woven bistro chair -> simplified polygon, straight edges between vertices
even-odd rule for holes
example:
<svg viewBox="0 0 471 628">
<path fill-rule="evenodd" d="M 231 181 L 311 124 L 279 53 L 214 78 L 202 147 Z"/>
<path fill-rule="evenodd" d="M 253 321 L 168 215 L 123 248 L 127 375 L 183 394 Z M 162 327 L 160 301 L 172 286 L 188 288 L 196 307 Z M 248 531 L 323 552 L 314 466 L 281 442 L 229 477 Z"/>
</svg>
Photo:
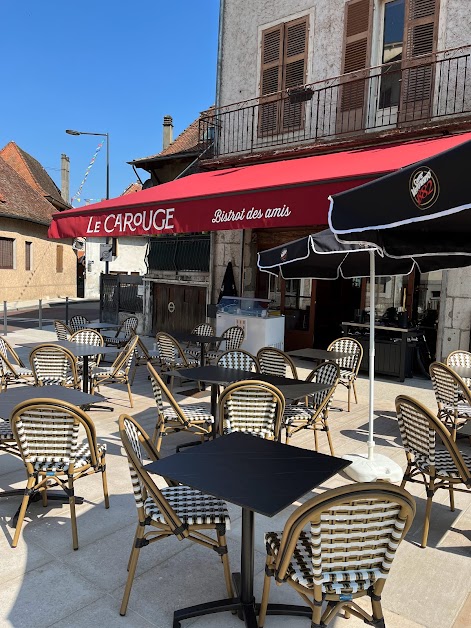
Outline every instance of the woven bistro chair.
<svg viewBox="0 0 471 628">
<path fill-rule="evenodd" d="M 176 401 L 171 392 L 151 364 L 146 365 L 149 372 L 153 393 L 157 408 L 157 420 L 152 439 L 157 451 L 160 451 L 163 437 L 173 433 L 184 431 L 201 437 L 201 441 L 211 434 L 214 418 L 209 409 L 203 405 L 197 404 L 189 404 L 181 405 Z M 164 405 L 165 400 L 168 405 Z"/>
<path fill-rule="evenodd" d="M 347 617 L 351 614 L 368 624 L 381 628 L 385 627 L 381 603 L 381 595 L 397 549 L 410 527 L 415 514 L 415 503 L 411 495 L 403 489 L 387 483 L 377 482 L 348 485 L 324 492 L 304 503 L 288 519 L 282 532 L 269 532 L 265 534 L 267 557 L 263 591 L 259 615 L 259 628 L 264 626 L 272 576 L 278 584 L 288 583 L 299 594 L 312 611 L 311 628 L 327 627 L 343 608 Z M 357 598 L 370 596 L 372 615 L 356 603 Z"/>
<path fill-rule="evenodd" d="M 91 369 L 91 395 L 100 385 L 122 384 L 126 385 L 131 409 L 133 406 L 133 401 L 129 377 L 129 373 L 134 355 L 134 351 L 138 340 L 138 336 L 133 336 L 128 342 L 115 359 L 111 366 L 97 366 Z"/>
<path fill-rule="evenodd" d="M 344 352 L 352 354 L 336 361 L 340 368 L 340 378 L 339 383 L 346 387 L 348 392 L 348 412 L 350 412 L 351 404 L 351 389 L 353 388 L 355 403 L 358 403 L 356 387 L 356 382 L 363 355 L 363 349 L 360 343 L 355 339 L 347 337 L 343 337 L 333 341 L 327 348 L 328 351 L 333 351 Z"/>
<path fill-rule="evenodd" d="M 294 363 L 286 353 L 274 347 L 262 347 L 257 353 L 257 360 L 259 364 L 260 372 L 264 374 L 298 379 L 298 375 L 296 367 Z"/>
<path fill-rule="evenodd" d="M 454 491 L 469 492 L 462 488 L 455 488 L 459 484 L 464 484 L 467 489 L 471 489 L 471 456 L 464 455 L 458 449 L 449 432 L 440 420 L 436 417 L 422 404 L 407 396 L 401 395 L 396 398 L 396 409 L 399 427 L 403 445 L 407 455 L 407 467 L 402 480 L 402 488 L 408 482 L 416 482 L 424 485 L 427 495 L 427 501 L 421 546 L 425 548 L 427 544 L 433 496 L 438 489 L 449 490 L 450 510 L 454 512 Z"/>
<path fill-rule="evenodd" d="M 104 346 L 104 339 L 98 331 L 91 329 L 82 329 L 73 333 L 70 338 L 70 341 L 79 344 L 87 344 L 99 347 Z M 102 355 L 98 353 L 95 355 L 88 356 L 89 372 L 91 372 L 92 368 L 98 366 Z M 77 359 L 77 365 L 80 375 L 83 371 L 83 357 L 79 356 Z"/>
<path fill-rule="evenodd" d="M 91 322 L 84 316 L 80 315 L 76 315 L 71 318 L 69 322 L 69 326 L 72 332 L 73 333 L 79 330 L 87 327 L 87 325 Z"/>
<path fill-rule="evenodd" d="M 471 352 L 463 350 L 457 350 L 450 353 L 446 359 L 446 365 L 452 368 L 457 367 L 471 367 Z"/>
<path fill-rule="evenodd" d="M 457 431 L 468 421 L 471 420 L 471 393 L 463 379 L 456 374 L 453 369 L 439 362 L 435 362 L 430 365 L 429 370 L 438 407 L 438 417 L 447 427 L 451 431 L 453 440 L 456 440 Z"/>
<path fill-rule="evenodd" d="M 153 364 L 160 365 L 160 353 L 158 349 L 148 349 L 140 337 L 139 337 L 135 348 L 134 355 L 134 360 L 132 374 L 130 380 L 130 384 L 133 384 L 136 373 L 138 367 L 142 365 Z M 133 330 L 132 335 L 138 335 Z"/>
<path fill-rule="evenodd" d="M 315 451 L 318 451 L 318 432 L 322 431 L 326 433 L 331 455 L 335 455 L 328 423 L 328 418 L 329 408 L 340 377 L 340 368 L 335 362 L 324 362 L 315 368 L 308 376 L 305 380 L 319 383 L 328 384 L 329 388 L 309 396 L 307 406 L 291 404 L 286 407 L 283 416 L 283 426 L 286 432 L 286 444 L 288 444 L 292 435 L 304 429 L 310 429 L 314 431 Z"/>
<path fill-rule="evenodd" d="M 31 494 L 38 492 L 42 493 L 43 505 L 47 507 L 47 491 L 50 482 L 62 488 L 69 497 L 72 530 L 73 550 L 79 549 L 75 508 L 74 484 L 78 479 L 98 472 L 102 474 L 102 480 L 105 508 L 109 508 L 105 455 L 107 445 L 98 445 L 94 425 L 90 417 L 78 407 L 64 401 L 38 398 L 19 404 L 13 412 L 10 424 L 26 468 L 27 483 L 18 518 L 12 546 L 17 546 L 22 526 Z M 84 438 L 82 443 L 78 438 Z"/>
<path fill-rule="evenodd" d="M 227 351 L 239 349 L 244 341 L 245 333 L 243 329 L 239 326 L 232 326 L 225 330 L 221 335 L 222 340 L 217 345 L 216 349 L 207 351 L 206 358 L 208 363 L 217 361 L 221 354 Z"/>
<path fill-rule="evenodd" d="M 207 323 L 202 323 L 194 328 L 191 332 L 191 334 L 199 335 L 204 336 L 214 336 L 215 332 L 214 328 L 211 324 Z M 201 354 L 201 349 L 199 345 L 194 345 L 189 342 L 184 349 L 185 354 L 192 358 L 199 359 Z M 209 350 L 211 343 L 204 343 L 204 348 L 205 354 Z"/>
<path fill-rule="evenodd" d="M 217 360 L 216 364 L 225 368 L 230 368 L 240 370 L 259 372 L 259 366 L 257 360 L 253 355 L 246 351 L 241 349 L 233 350 L 222 353 Z"/>
<path fill-rule="evenodd" d="M 229 560 L 225 535 L 230 523 L 229 515 L 225 502 L 184 485 L 168 484 L 165 488 L 159 489 L 143 466 L 142 448 L 151 461 L 159 460 L 159 456 L 146 433 L 132 417 L 124 414 L 119 417 L 119 432 L 128 461 L 138 517 L 138 523 L 128 565 L 129 572 L 120 610 L 120 615 L 125 615 L 141 548 L 160 540 L 174 536 L 180 541 L 186 539 L 213 550 L 219 555 L 223 566 L 225 581 L 229 598 L 234 597 Z M 210 531 L 215 531 L 216 539 L 208 535 Z M 201 574 L 194 574 L 199 578 Z"/>
<path fill-rule="evenodd" d="M 199 360 L 186 355 L 183 349 L 176 339 L 165 332 L 159 332 L 156 336 L 157 347 L 158 347 L 160 358 L 161 371 L 163 373 L 177 369 L 195 367 L 199 365 Z M 173 390 L 173 382 L 174 378 L 173 374 L 170 378 L 170 390 Z"/>
<path fill-rule="evenodd" d="M 27 368 L 19 357 L 16 352 L 6 340 L 5 338 L 0 336 L 0 391 L 7 388 L 10 383 L 19 383 L 34 384 L 34 378 L 31 369 Z"/>
<path fill-rule="evenodd" d="M 138 318 L 135 316 L 129 316 L 124 320 L 114 336 L 103 335 L 104 341 L 106 346 L 115 346 L 120 348 L 124 347 L 131 338 L 133 336 L 133 332 L 136 332 L 138 325 Z"/>
<path fill-rule="evenodd" d="M 56 332 L 57 340 L 59 341 L 68 341 L 73 332 L 68 325 L 62 321 L 58 320 L 54 320 L 54 327 Z"/>
<path fill-rule="evenodd" d="M 244 381 L 236 382 L 226 387 L 219 397 L 218 408 L 218 428 L 220 434 L 228 434 L 232 432 L 242 432 L 271 440 L 279 440 L 282 418 L 285 405 L 285 400 L 281 392 L 274 386 L 265 382 L 256 380 L 246 380 Z"/>
<path fill-rule="evenodd" d="M 36 386 L 57 385 L 78 389 L 80 388 L 80 379 L 78 373 L 76 357 L 67 349 L 60 346 L 45 343 L 33 349 L 30 355 L 30 363 Z"/>
</svg>

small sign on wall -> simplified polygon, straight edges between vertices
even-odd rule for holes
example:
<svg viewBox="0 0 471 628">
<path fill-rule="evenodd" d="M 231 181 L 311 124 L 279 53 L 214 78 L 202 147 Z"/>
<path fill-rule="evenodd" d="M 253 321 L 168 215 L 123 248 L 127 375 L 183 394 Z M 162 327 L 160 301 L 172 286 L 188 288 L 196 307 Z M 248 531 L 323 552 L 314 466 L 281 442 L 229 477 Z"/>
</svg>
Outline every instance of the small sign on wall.
<svg viewBox="0 0 471 628">
<path fill-rule="evenodd" d="M 100 261 L 105 262 L 110 262 L 113 260 L 112 253 L 112 248 L 113 248 L 111 243 L 100 243 Z"/>
<path fill-rule="evenodd" d="M 137 295 L 142 297 L 143 295 L 144 297 L 144 285 L 138 285 L 137 288 Z"/>
</svg>

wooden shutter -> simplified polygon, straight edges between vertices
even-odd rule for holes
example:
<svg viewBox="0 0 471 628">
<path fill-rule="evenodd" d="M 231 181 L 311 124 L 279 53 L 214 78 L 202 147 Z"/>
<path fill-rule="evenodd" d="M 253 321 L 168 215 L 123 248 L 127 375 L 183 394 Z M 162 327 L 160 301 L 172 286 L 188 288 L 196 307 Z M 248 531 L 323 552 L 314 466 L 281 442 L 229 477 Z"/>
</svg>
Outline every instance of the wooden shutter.
<svg viewBox="0 0 471 628">
<path fill-rule="evenodd" d="M 282 90 L 286 90 L 304 85 L 306 80 L 308 39 L 308 16 L 289 22 L 285 24 L 284 44 L 283 57 L 283 67 Z M 289 130 L 294 130 L 302 128 L 304 120 L 304 103 L 300 102 L 296 103 L 291 103 L 286 97 L 283 102 L 282 127 L 284 131 Z"/>
<path fill-rule="evenodd" d="M 361 72 L 370 66 L 371 34 L 373 0 L 348 0 L 345 7 L 344 38 L 344 44 L 342 68 L 342 74 L 347 74 L 351 72 L 357 72 L 357 74 L 347 78 L 346 83 L 341 86 L 339 93 L 340 105 L 339 109 L 340 113 L 337 126 L 339 132 L 355 131 L 364 128 L 364 124 L 366 109 L 367 81 L 364 81 L 368 74 Z"/>
<path fill-rule="evenodd" d="M 434 60 L 433 55 L 436 49 L 439 7 L 439 0 L 406 0 L 406 5 L 404 35 L 404 45 L 401 104 L 399 120 L 402 122 L 429 118 L 432 96 Z"/>
<path fill-rule="evenodd" d="M 30 272 L 31 268 L 31 255 L 32 243 L 27 241 L 26 243 L 25 241 L 25 270 Z"/>
<path fill-rule="evenodd" d="M 63 271 L 63 245 L 57 245 L 56 250 L 56 272 L 58 273 L 62 273 Z"/>
<path fill-rule="evenodd" d="M 0 238 L 0 269 L 13 269 L 14 265 L 13 263 L 14 251 L 14 240 L 9 238 Z"/>
<path fill-rule="evenodd" d="M 283 45 L 283 24 L 268 29 L 262 33 L 261 66 L 261 87 L 260 92 L 262 97 L 269 94 L 277 94 L 271 97 L 264 98 L 260 107 L 258 132 L 259 136 L 271 135 L 277 133 L 279 125 L 280 107 L 280 98 L 278 93 L 282 87 Z"/>
</svg>

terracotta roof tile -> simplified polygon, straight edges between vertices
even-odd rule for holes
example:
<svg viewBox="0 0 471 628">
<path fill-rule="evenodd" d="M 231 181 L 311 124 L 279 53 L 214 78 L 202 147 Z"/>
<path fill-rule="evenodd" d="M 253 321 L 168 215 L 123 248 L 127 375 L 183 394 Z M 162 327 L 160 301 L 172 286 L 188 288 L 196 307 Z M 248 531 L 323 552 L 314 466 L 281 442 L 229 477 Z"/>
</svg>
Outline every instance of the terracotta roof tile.
<svg viewBox="0 0 471 628">
<path fill-rule="evenodd" d="M 122 196 L 136 192 L 141 191 L 142 189 L 142 184 L 138 182 L 134 182 L 127 187 L 122 194 Z"/>
<path fill-rule="evenodd" d="M 0 216 L 6 217 L 17 218 L 31 222 L 48 225 L 50 224 L 52 217 L 56 212 L 55 208 L 44 197 L 41 193 L 27 183 L 24 178 L 13 169 L 4 159 L 0 157 L 0 197 L 2 201 L 0 205 Z"/>
</svg>

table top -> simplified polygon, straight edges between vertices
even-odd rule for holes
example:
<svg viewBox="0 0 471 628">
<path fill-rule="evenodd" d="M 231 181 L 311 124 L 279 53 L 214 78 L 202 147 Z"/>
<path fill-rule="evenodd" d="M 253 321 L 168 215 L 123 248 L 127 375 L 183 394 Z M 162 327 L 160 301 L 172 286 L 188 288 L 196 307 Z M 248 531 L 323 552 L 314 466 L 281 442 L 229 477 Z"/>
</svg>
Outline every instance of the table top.
<svg viewBox="0 0 471 628">
<path fill-rule="evenodd" d="M 52 341 L 54 342 L 38 343 L 22 345 L 33 349 L 43 344 L 59 346 L 69 350 L 75 357 L 85 356 L 111 354 L 116 354 L 123 349 L 113 346 L 107 347 L 105 346 L 99 347 L 95 345 L 86 344 L 67 341 Z"/>
<path fill-rule="evenodd" d="M 295 357 L 303 359 L 318 361 L 321 360 L 333 360 L 333 361 L 341 359 L 348 357 L 353 354 L 349 352 L 345 352 L 333 351 L 311 348 L 305 348 L 303 349 L 287 352 L 290 357 Z"/>
<path fill-rule="evenodd" d="M 81 406 L 90 405 L 102 401 L 106 398 L 99 394 L 91 395 L 78 390 L 56 385 L 54 385 L 40 387 L 34 386 L 16 386 L 8 389 L 0 394 L 0 417 L 8 421 L 15 406 L 24 401 L 37 398 L 57 399 L 71 403 L 77 406 Z"/>
<path fill-rule="evenodd" d="M 375 325 L 375 330 L 393 331 L 402 333 L 417 332 L 416 328 L 405 328 L 382 325 L 377 323 Z M 370 329 L 370 324 L 368 323 L 346 322 L 342 322 L 341 325 L 366 329 Z"/>
<path fill-rule="evenodd" d="M 208 366 L 197 367 L 178 370 L 178 374 L 190 380 L 201 381 L 211 384 L 217 384 L 226 385 L 235 382 L 245 380 L 258 380 L 270 383 L 276 386 L 287 399 L 296 400 L 301 399 L 311 394 L 325 390 L 331 386 L 324 384 L 305 381 L 237 369 L 227 368 L 215 365 L 206 365 Z"/>
<path fill-rule="evenodd" d="M 174 480 L 212 495 L 269 517 L 273 516 L 350 464 L 350 461 L 238 432 L 235 432 L 204 443 L 199 447 L 190 448 L 145 466 L 147 471 Z"/>
<path fill-rule="evenodd" d="M 116 323 L 96 322 L 91 322 L 83 326 L 83 329 L 93 329 L 97 330 L 104 329 L 117 329 L 121 327 L 121 323 Z"/>
<path fill-rule="evenodd" d="M 174 338 L 180 342 L 201 343 L 219 342 L 225 339 L 219 336 L 211 335 L 192 334 L 191 332 L 172 332 L 171 334 Z"/>
</svg>

